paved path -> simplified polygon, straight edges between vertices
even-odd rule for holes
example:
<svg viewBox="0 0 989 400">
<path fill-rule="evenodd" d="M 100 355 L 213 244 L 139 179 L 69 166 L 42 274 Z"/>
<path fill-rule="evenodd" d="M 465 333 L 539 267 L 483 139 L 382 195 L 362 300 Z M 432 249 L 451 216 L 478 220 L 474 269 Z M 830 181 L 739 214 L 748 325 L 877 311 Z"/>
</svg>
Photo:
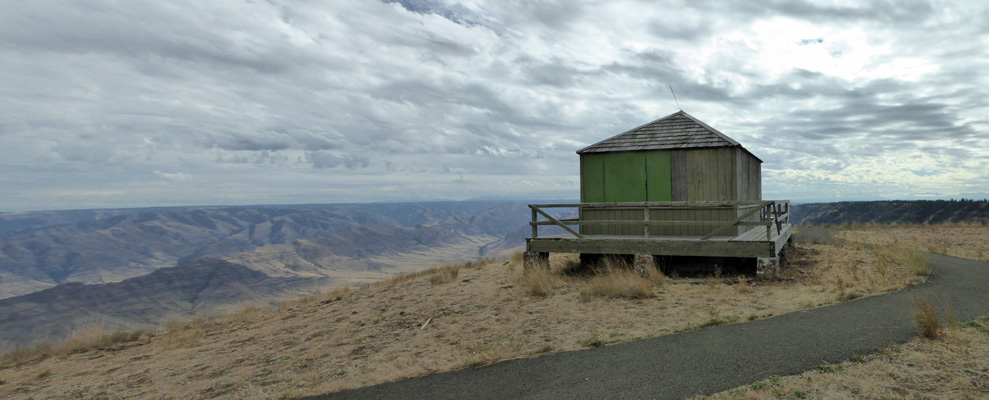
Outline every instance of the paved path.
<svg viewBox="0 0 989 400">
<path fill-rule="evenodd" d="M 436 374 L 310 398 L 317 399 L 677 399 L 699 394 L 711 394 L 776 375 L 798 374 L 825 363 L 836 363 L 898 343 L 903 343 L 916 336 L 917 330 L 911 314 L 913 299 L 920 296 L 930 297 L 938 306 L 949 305 L 957 320 L 968 320 L 989 313 L 989 263 L 934 254 L 935 270 L 927 283 L 896 292 L 750 322 L 726 325 L 584 350 L 552 354 L 533 358 L 507 361 L 483 367 Z M 821 235 L 821 231 L 805 230 L 803 238 Z"/>
</svg>

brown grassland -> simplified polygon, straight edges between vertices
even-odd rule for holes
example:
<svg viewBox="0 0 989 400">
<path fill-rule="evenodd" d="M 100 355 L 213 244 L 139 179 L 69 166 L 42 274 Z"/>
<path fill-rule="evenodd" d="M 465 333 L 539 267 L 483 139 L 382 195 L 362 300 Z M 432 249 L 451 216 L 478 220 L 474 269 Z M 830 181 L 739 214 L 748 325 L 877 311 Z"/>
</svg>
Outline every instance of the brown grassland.
<svg viewBox="0 0 989 400">
<path fill-rule="evenodd" d="M 860 245 L 833 243 L 799 245 L 781 281 L 757 282 L 744 278 L 729 281 L 719 276 L 692 283 L 676 283 L 655 271 L 644 278 L 615 264 L 582 274 L 567 273 L 575 266 L 575 256 L 551 257 L 551 271 L 523 271 L 519 255 L 509 260 L 491 260 L 439 267 L 358 287 L 338 287 L 310 297 L 286 301 L 277 306 L 253 305 L 222 317 L 170 321 L 155 330 L 132 332 L 105 332 L 96 327 L 78 332 L 68 343 L 55 347 L 42 345 L 4 355 L 0 363 L 0 398 L 289 398 L 369 385 L 407 377 L 492 363 L 501 360 L 590 347 L 721 324 L 762 318 L 895 290 L 925 279 L 915 251 L 869 250 Z M 942 347 L 953 352 L 970 352 L 971 341 L 985 341 L 984 320 L 948 332 L 935 341 L 927 339 L 864 357 L 864 364 L 886 362 L 896 354 L 929 352 Z M 768 390 L 740 389 L 737 395 L 773 395 L 777 386 L 784 397 L 826 389 L 829 381 L 814 375 L 811 383 L 802 377 L 785 377 L 761 384 Z M 840 370 L 821 375 L 830 378 L 846 375 L 853 367 L 822 366 Z M 934 359 L 937 368 L 945 367 L 947 360 Z"/>
<path fill-rule="evenodd" d="M 858 356 L 838 364 L 822 364 L 812 370 L 796 376 L 774 377 L 710 396 L 711 399 L 851 399 L 855 398 L 978 399 L 989 398 L 989 316 L 983 316 L 971 321 L 954 321 L 950 311 L 941 308 L 930 299 L 917 298 L 913 312 L 918 325 L 919 337 L 904 344 L 891 346 L 871 354 Z M 899 248 L 908 248 L 986 261 L 985 250 L 989 250 L 989 227 L 981 225 L 947 224 L 930 226 L 896 226 L 878 225 L 852 226 L 836 234 L 837 238 Z M 940 326 L 935 314 L 939 314 L 949 319 L 949 326 Z"/>
</svg>

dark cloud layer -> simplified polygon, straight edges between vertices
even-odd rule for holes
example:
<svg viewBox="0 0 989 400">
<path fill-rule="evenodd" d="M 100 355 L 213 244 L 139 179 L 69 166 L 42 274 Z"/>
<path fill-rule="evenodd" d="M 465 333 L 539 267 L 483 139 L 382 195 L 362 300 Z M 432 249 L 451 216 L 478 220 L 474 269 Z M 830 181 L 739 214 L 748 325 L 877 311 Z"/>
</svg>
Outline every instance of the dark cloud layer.
<svg viewBox="0 0 989 400">
<path fill-rule="evenodd" d="M 228 204 L 455 199 L 495 196 L 577 198 L 578 189 L 576 149 L 675 111 L 670 85 L 684 109 L 743 143 L 764 160 L 766 197 L 812 200 L 942 196 L 989 192 L 989 138 L 987 84 L 989 30 L 984 22 L 989 8 L 978 3 L 790 1 L 752 2 L 691 1 L 643 2 L 428 0 L 265 2 L 175 2 L 79 0 L 67 3 L 44 0 L 8 4 L 0 21 L 0 169 L 0 210 L 199 204 Z"/>
</svg>

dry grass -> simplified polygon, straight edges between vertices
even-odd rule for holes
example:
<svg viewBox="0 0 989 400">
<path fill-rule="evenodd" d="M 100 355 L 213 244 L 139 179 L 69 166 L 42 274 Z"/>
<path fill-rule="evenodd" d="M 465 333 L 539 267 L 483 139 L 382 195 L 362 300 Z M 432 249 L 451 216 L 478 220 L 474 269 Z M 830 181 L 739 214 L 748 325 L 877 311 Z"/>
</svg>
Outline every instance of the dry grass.
<svg viewBox="0 0 989 400">
<path fill-rule="evenodd" d="M 855 399 L 859 398 L 878 399 L 986 399 L 989 395 L 989 316 L 985 316 L 946 330 L 937 340 L 918 338 L 905 344 L 893 346 L 873 354 L 857 356 L 838 364 L 823 364 L 812 370 L 799 375 L 769 378 L 710 396 L 709 399 L 742 399 L 751 400 L 793 398 L 822 399 Z"/>
<path fill-rule="evenodd" d="M 665 277 L 654 268 L 650 268 L 646 276 L 642 276 L 638 271 L 633 270 L 631 265 L 615 259 L 608 258 L 603 261 L 603 265 L 594 271 L 593 275 L 587 282 L 580 282 L 578 291 L 582 300 L 586 302 L 595 297 L 603 297 L 617 299 L 642 299 L 655 297 L 654 286 L 665 282 Z"/>
<path fill-rule="evenodd" d="M 429 277 L 429 282 L 433 285 L 448 283 L 456 280 L 459 275 L 459 271 L 462 266 L 453 265 L 455 266 L 447 266 L 436 269 L 434 273 Z"/>
<path fill-rule="evenodd" d="M 838 233 L 839 237 L 848 240 L 885 246 L 893 246 L 983 261 L 989 261 L 989 226 L 978 224 L 959 224 L 952 223 L 939 225 L 902 225 L 898 226 L 880 225 L 852 225 L 849 230 Z"/>
<path fill-rule="evenodd" d="M 917 297 L 914 301 L 915 308 L 912 313 L 918 328 L 919 334 L 923 337 L 930 339 L 937 339 L 941 334 L 942 330 L 937 315 L 935 305 L 930 299 L 923 297 Z"/>
<path fill-rule="evenodd" d="M 61 347 L 59 350 L 65 353 L 78 353 L 93 350 L 106 349 L 115 345 L 137 341 L 148 332 L 142 330 L 130 331 L 124 331 L 118 330 L 106 332 L 101 324 L 91 324 L 73 333 Z"/>
<path fill-rule="evenodd" d="M 80 354 L 56 350 L 46 357 L 43 352 L 0 366 L 0 374 L 7 383 L 0 385 L 0 397 L 30 398 L 105 397 L 108 392 L 120 397 L 229 398 L 254 399 L 317 394 L 555 351 L 567 351 L 724 323 L 755 319 L 842 301 L 853 293 L 857 297 L 881 293 L 912 282 L 912 276 L 899 266 L 889 266 L 884 283 L 878 283 L 875 253 L 851 246 L 810 245 L 800 247 L 780 282 L 753 282 L 743 279 L 732 285 L 717 280 L 701 285 L 665 283 L 661 274 L 630 277 L 635 284 L 615 292 L 644 293 L 625 296 L 586 296 L 580 293 L 602 275 L 615 282 L 624 269 L 589 275 L 572 275 L 575 255 L 553 255 L 550 270 L 523 271 L 521 261 L 489 261 L 442 267 L 355 288 L 340 288 L 275 306 L 251 303 L 238 312 L 219 317 L 171 322 L 137 340 L 109 351 L 95 350 Z M 433 283 L 447 279 L 455 268 L 457 277 L 444 283 Z"/>
<path fill-rule="evenodd" d="M 546 297 L 552 295 L 558 287 L 563 284 L 563 280 L 558 273 L 546 268 L 529 268 L 524 270 L 517 280 L 518 285 L 522 288 L 524 293 L 534 296 L 541 297 Z"/>
</svg>

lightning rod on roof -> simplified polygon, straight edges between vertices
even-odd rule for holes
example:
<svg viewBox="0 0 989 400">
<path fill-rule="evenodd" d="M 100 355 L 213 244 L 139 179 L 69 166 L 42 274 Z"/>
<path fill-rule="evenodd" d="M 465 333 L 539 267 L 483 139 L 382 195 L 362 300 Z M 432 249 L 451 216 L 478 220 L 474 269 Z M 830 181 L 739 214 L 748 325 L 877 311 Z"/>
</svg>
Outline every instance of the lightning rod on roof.
<svg viewBox="0 0 989 400">
<path fill-rule="evenodd" d="M 672 87 L 673 86 L 668 84 L 669 87 L 672 95 L 679 110 L 682 111 L 682 109 L 679 105 Z"/>
</svg>

